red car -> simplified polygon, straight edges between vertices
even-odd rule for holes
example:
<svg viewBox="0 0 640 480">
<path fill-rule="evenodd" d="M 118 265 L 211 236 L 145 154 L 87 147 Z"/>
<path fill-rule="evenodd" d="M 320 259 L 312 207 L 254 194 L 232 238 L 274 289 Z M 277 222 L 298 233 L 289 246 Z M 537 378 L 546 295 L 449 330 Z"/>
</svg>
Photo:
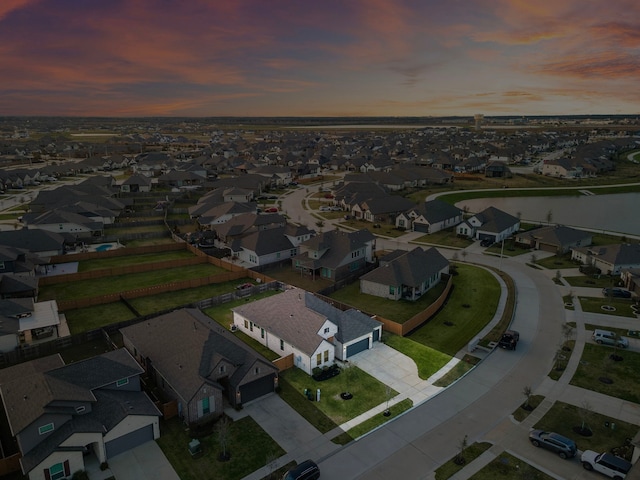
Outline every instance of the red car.
<svg viewBox="0 0 640 480">
<path fill-rule="evenodd" d="M 278 208 L 276 207 L 272 207 L 265 209 L 265 212 L 268 213 L 276 213 L 278 212 Z"/>
</svg>

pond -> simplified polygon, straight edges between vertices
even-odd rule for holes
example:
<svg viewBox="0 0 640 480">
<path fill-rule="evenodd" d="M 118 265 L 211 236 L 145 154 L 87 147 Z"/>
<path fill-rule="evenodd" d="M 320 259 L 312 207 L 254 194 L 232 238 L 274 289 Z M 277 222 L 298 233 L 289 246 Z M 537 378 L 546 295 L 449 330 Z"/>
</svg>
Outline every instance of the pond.
<svg viewBox="0 0 640 480">
<path fill-rule="evenodd" d="M 640 193 L 622 193 L 624 194 L 547 197 L 528 197 L 490 198 L 466 200 L 456 203 L 459 208 L 468 207 L 470 213 L 476 213 L 493 206 L 512 215 L 521 217 L 522 222 L 547 224 L 550 215 L 550 223 L 557 224 L 598 231 L 640 236 Z"/>
</svg>

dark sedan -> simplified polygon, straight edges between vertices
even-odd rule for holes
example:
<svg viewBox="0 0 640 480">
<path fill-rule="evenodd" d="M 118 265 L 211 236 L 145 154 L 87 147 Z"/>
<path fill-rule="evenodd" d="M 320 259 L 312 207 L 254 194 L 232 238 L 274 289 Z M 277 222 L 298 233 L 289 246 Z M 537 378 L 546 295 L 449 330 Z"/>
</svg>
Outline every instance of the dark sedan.
<svg viewBox="0 0 640 480">
<path fill-rule="evenodd" d="M 546 432 L 542 430 L 532 430 L 529 435 L 530 442 L 536 447 L 541 447 L 556 453 L 563 459 L 575 457 L 577 451 L 576 443 L 572 440 L 559 434 L 552 432 Z"/>
</svg>

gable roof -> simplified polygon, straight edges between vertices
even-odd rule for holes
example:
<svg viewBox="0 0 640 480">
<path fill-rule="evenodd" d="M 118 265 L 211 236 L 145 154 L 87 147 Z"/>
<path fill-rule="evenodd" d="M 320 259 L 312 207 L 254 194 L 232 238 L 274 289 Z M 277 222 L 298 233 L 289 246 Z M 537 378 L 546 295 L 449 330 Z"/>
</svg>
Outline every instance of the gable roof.
<svg viewBox="0 0 640 480">
<path fill-rule="evenodd" d="M 518 218 L 498 209 L 494 207 L 489 207 L 473 216 L 481 222 L 480 230 L 498 233 L 505 231 L 519 222 Z"/>
<path fill-rule="evenodd" d="M 324 252 L 320 258 L 316 259 L 309 256 L 307 252 L 302 253 L 293 258 L 306 264 L 312 263 L 316 269 L 320 264 L 329 268 L 335 268 L 343 264 L 345 259 L 350 260 L 351 258 L 350 253 L 364 247 L 370 242 L 375 241 L 375 237 L 368 229 L 364 229 L 354 232 L 346 232 L 338 230 L 333 230 L 324 232 L 301 243 L 300 247 L 313 251 Z"/>
<path fill-rule="evenodd" d="M 525 232 L 520 236 L 532 238 L 541 243 L 556 245 L 560 246 L 565 245 L 572 244 L 578 241 L 590 238 L 594 235 L 591 233 L 562 225 L 557 225 L 553 226 L 542 227 Z"/>
<path fill-rule="evenodd" d="M 631 265 L 640 263 L 640 244 L 612 244 L 610 245 L 583 247 L 575 249 L 581 252 L 589 253 L 591 255 L 604 262 L 614 265 Z"/>
<path fill-rule="evenodd" d="M 222 357 L 239 368 L 230 379 L 230 384 L 236 386 L 233 382 L 238 380 L 238 374 L 243 372 L 257 361 L 275 368 L 269 361 L 249 347 L 197 309 L 181 309 L 121 329 L 122 334 L 129 340 L 142 355 L 151 359 L 156 370 L 161 373 L 174 390 L 188 402 L 204 383 L 223 389 L 216 381 L 208 378 L 212 368 Z"/>
<path fill-rule="evenodd" d="M 385 263 L 381 259 L 381 266 L 362 276 L 360 279 L 380 284 L 396 286 L 403 285 L 414 287 L 418 287 L 426 280 L 442 270 L 449 264 L 448 260 L 433 247 L 425 251 L 421 247 L 417 247 L 412 250 L 399 255 Z"/>
</svg>

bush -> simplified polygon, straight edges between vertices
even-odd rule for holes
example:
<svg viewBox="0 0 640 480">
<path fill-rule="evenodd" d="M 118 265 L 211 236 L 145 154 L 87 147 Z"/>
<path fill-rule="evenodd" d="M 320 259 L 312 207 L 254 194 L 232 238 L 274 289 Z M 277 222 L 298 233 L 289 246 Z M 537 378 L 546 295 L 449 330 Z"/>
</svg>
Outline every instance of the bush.
<svg viewBox="0 0 640 480">
<path fill-rule="evenodd" d="M 340 373 L 340 367 L 336 364 L 334 364 L 329 367 L 324 366 L 321 370 L 317 367 L 313 369 L 313 373 L 312 378 L 317 381 L 323 381 L 334 377 Z"/>
</svg>

